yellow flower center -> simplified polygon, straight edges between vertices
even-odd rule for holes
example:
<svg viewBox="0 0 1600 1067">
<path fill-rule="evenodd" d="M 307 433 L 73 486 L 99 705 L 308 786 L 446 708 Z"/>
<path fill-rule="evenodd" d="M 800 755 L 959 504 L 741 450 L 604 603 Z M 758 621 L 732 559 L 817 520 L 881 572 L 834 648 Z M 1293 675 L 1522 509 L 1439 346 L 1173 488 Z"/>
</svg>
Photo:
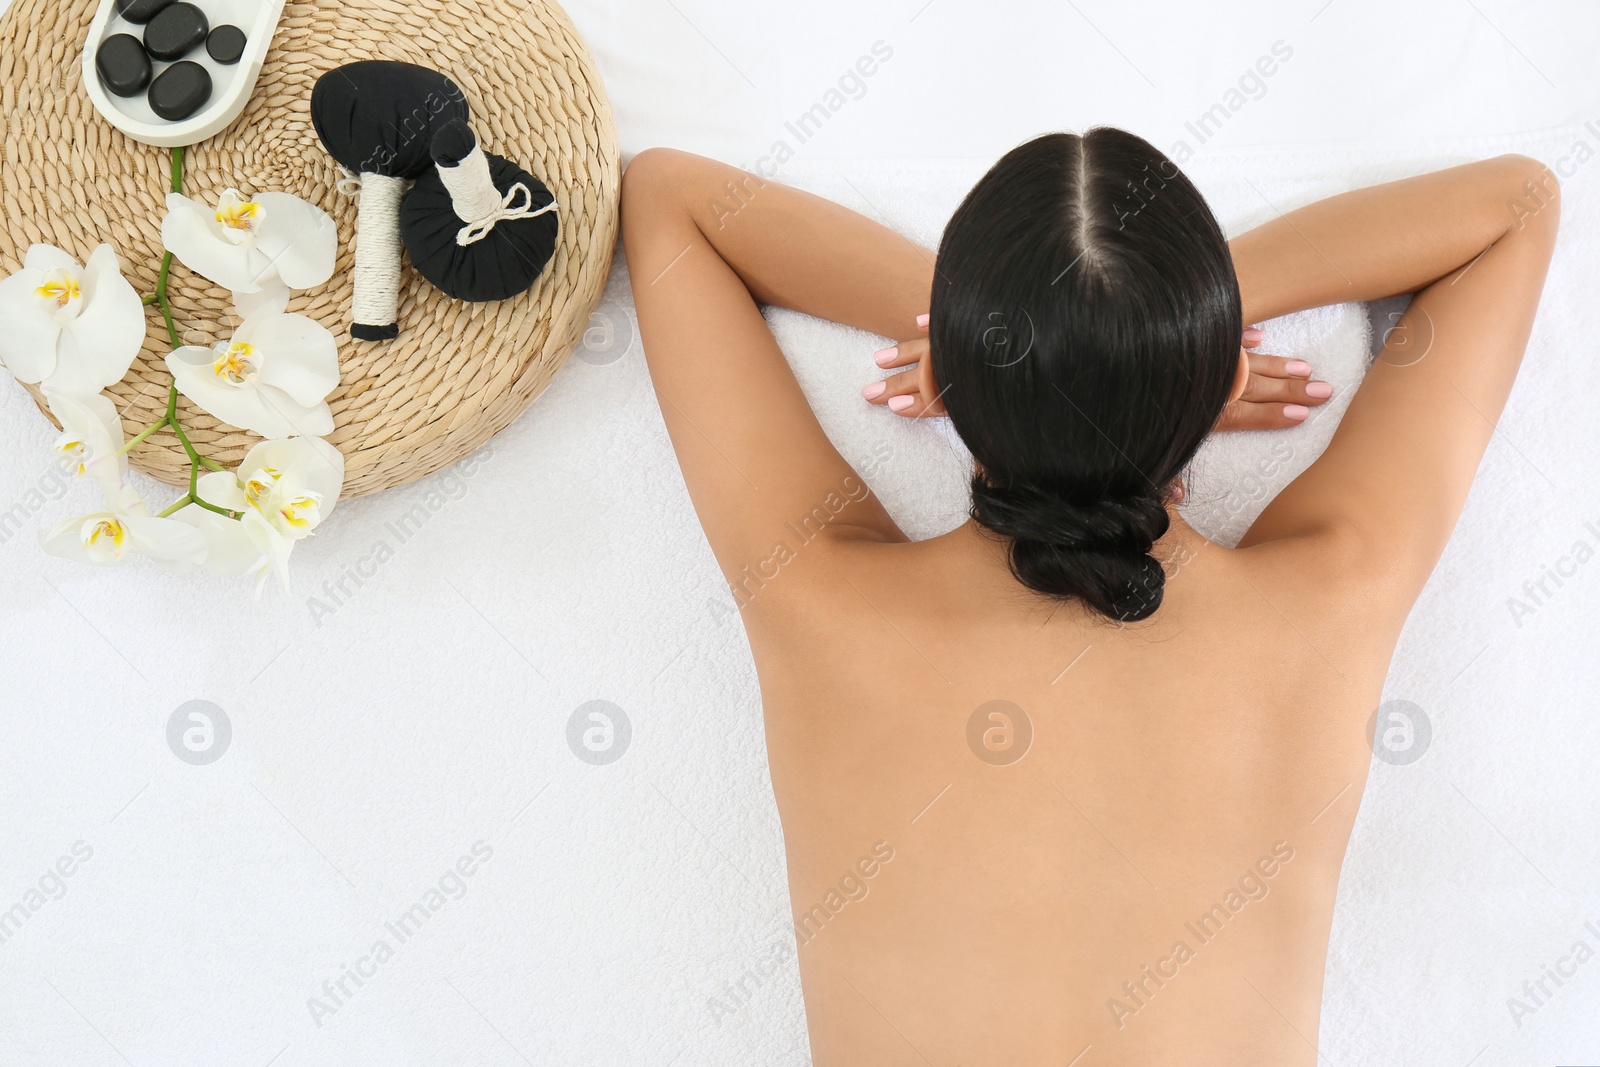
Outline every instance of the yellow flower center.
<svg viewBox="0 0 1600 1067">
<path fill-rule="evenodd" d="M 81 299 L 81 288 L 78 278 L 71 272 L 63 268 L 56 268 L 47 272 L 43 281 L 35 290 L 35 294 L 48 310 L 59 311 L 67 308 L 77 301 Z"/>
<path fill-rule="evenodd" d="M 87 472 L 87 448 L 84 442 L 76 440 L 68 435 L 64 435 L 56 442 L 56 448 L 64 454 L 74 457 L 76 461 L 75 474 L 81 476 Z"/>
<path fill-rule="evenodd" d="M 314 492 L 308 492 L 289 501 L 279 509 L 279 513 L 287 524 L 297 529 L 309 529 L 319 521 L 320 495 Z"/>
<path fill-rule="evenodd" d="M 262 467 L 243 479 L 242 484 L 246 498 L 255 509 L 287 535 L 299 530 L 298 537 L 310 532 L 320 521 L 321 494 L 312 490 L 304 490 L 298 495 L 286 499 L 276 494 L 282 473 L 273 467 Z M 285 486 L 284 495 L 290 490 Z"/>
<path fill-rule="evenodd" d="M 227 229 L 254 235 L 260 224 L 265 213 L 259 203 L 243 199 L 236 190 L 228 189 L 221 195 L 215 214 L 216 221 Z"/>
<path fill-rule="evenodd" d="M 246 479 L 244 485 L 245 494 L 250 503 L 259 507 L 262 500 L 271 490 L 280 476 L 280 472 L 269 466 L 258 470 Z"/>
<path fill-rule="evenodd" d="M 233 385 L 240 386 L 253 382 L 259 370 L 253 346 L 248 343 L 236 341 L 226 345 L 219 343 L 215 349 L 216 354 L 213 365 L 215 375 Z"/>
<path fill-rule="evenodd" d="M 88 526 L 83 533 L 83 545 L 90 557 L 98 560 L 121 558 L 126 537 L 126 528 L 119 520 L 111 516 L 102 516 L 97 519 L 92 526 Z"/>
</svg>

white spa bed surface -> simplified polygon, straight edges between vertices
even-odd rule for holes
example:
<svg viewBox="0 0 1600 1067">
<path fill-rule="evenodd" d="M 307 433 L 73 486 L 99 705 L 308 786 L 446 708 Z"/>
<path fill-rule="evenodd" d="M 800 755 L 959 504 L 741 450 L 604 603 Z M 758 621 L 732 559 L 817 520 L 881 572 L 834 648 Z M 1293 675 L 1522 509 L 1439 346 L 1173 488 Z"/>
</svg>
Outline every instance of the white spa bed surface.
<svg viewBox="0 0 1600 1067">
<path fill-rule="evenodd" d="M 0 379 L 0 1058 L 5 1067 L 324 1067 L 369 1064 L 800 1067 L 809 1061 L 788 921 L 781 839 L 765 767 L 759 698 L 747 644 L 688 502 L 652 395 L 620 257 L 590 340 L 544 395 L 472 460 L 396 491 L 346 502 L 294 556 L 295 594 L 251 601 L 247 583 L 79 566 L 42 555 L 36 533 L 96 503 L 88 487 L 63 488 L 48 460 L 54 433 L 16 383 Z M 1231 232 L 1339 189 L 1504 151 L 1524 151 L 1566 168 L 1564 231 L 1524 367 L 1453 540 L 1407 625 L 1384 692 L 1424 709 L 1434 735 L 1424 758 L 1404 767 L 1375 762 L 1345 867 L 1332 934 L 1320 1039 L 1325 1064 L 1449 1067 L 1600 1063 L 1599 701 L 1600 459 L 1593 280 L 1600 267 L 1600 118 L 1591 57 L 1600 18 L 1570 5 L 1504 2 L 1172 5 L 1156 19 L 1108 2 L 719 5 L 700 0 L 584 0 L 570 6 L 608 81 L 626 154 L 668 143 L 750 164 L 787 142 L 779 177 L 837 198 L 931 244 L 958 197 L 999 151 L 1036 132 L 1108 121 L 1193 152 L 1186 164 Z M 905 423 L 859 402 L 877 338 L 778 312 L 772 323 L 829 432 L 852 461 L 889 452 L 873 485 L 911 532 L 930 535 L 961 516 L 961 457 L 934 425 Z M 1368 309 L 1338 306 L 1268 324 L 1267 350 L 1310 358 L 1340 397 L 1295 431 L 1221 439 L 1206 449 L 1190 518 L 1226 540 L 1322 447 L 1365 366 Z M 619 758 L 597 766 L 568 745 L 573 711 L 598 699 L 622 709 L 632 734 Z M 186 763 L 168 744 L 168 722 L 190 700 L 221 709 L 232 735 L 214 763 Z M 1293 51 L 1260 81 L 1228 96 L 1278 41 Z M 171 491 L 135 477 L 152 502 Z"/>
</svg>

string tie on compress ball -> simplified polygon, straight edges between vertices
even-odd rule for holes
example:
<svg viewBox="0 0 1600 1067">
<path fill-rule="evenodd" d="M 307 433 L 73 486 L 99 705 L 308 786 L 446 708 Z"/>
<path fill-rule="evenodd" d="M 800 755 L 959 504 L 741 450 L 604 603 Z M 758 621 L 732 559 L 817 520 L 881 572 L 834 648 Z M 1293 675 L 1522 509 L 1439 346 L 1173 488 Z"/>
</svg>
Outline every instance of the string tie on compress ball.
<svg viewBox="0 0 1600 1067">
<path fill-rule="evenodd" d="M 463 246 L 473 244 L 487 236 L 500 221 L 534 218 L 556 209 L 556 203 L 553 199 L 541 208 L 532 209 L 532 193 L 525 184 L 518 182 L 506 194 L 490 213 L 467 224 L 456 233 L 456 244 Z M 513 206 L 520 194 L 521 206 Z"/>
<path fill-rule="evenodd" d="M 457 245 L 465 247 L 483 239 L 502 221 L 533 218 L 554 210 L 556 205 L 555 199 L 537 209 L 532 209 L 532 192 L 524 182 L 519 181 L 512 185 L 502 197 L 492 179 L 487 157 L 480 146 L 476 146 L 455 166 L 441 166 L 437 168 L 441 182 L 450 195 L 455 212 L 466 224 L 459 229 L 455 238 Z"/>
</svg>

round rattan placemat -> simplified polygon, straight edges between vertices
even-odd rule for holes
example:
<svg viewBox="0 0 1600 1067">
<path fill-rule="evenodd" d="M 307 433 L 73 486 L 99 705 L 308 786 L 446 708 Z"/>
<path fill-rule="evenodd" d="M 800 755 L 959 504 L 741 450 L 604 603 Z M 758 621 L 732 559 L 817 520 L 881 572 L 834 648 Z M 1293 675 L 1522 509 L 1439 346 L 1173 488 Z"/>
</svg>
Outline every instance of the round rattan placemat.
<svg viewBox="0 0 1600 1067">
<path fill-rule="evenodd" d="M 329 438 L 347 457 L 347 497 L 406 483 L 456 460 L 507 425 L 549 383 L 584 330 L 606 280 L 616 239 L 620 165 L 609 104 L 594 64 L 564 11 L 546 0 L 289 0 L 249 105 L 230 128 L 186 150 L 184 192 L 212 203 L 223 189 L 290 192 L 324 208 L 340 226 L 340 252 L 334 276 L 325 286 L 295 295 L 288 309 L 316 318 L 339 338 L 341 382 L 329 398 L 336 426 Z M 361 59 L 395 59 L 427 65 L 452 76 L 467 94 L 474 130 L 486 149 L 521 163 L 549 187 L 559 203 L 560 236 L 553 260 L 532 290 L 508 301 L 471 305 L 450 299 L 407 268 L 402 281 L 399 338 L 384 342 L 352 341 L 348 335 L 355 201 L 336 191 L 338 171 L 313 132 L 308 106 L 314 80 L 334 66 Z M 83 261 L 98 243 L 111 242 L 134 289 L 153 293 L 162 252 L 160 230 L 169 178 L 169 151 L 135 143 L 99 116 L 81 87 L 81 47 L 96 6 L 94 0 L 14 0 L 0 28 L 0 275 L 17 270 L 30 243 L 49 242 Z M 129 433 L 162 417 L 171 380 L 163 362 L 170 345 L 159 315 L 152 307 L 143 349 L 126 378 L 109 389 Z M 208 345 L 228 336 L 235 322 L 230 294 L 174 262 L 168 293 L 182 342 Z M 258 437 L 226 426 L 180 397 L 180 420 L 202 454 L 233 466 Z M 132 465 L 171 485 L 187 484 L 188 463 L 174 436 L 163 431 L 131 452 Z"/>
</svg>

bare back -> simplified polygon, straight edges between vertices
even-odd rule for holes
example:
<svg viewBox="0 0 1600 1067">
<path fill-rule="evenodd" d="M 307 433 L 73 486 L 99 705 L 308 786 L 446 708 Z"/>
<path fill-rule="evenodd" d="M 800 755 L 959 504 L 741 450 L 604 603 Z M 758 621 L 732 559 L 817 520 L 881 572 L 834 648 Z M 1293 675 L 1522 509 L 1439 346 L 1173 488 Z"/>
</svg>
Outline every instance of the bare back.
<svg viewBox="0 0 1600 1067">
<path fill-rule="evenodd" d="M 1505 195 L 1548 172 L 1524 157 L 1506 157 L 1330 198 L 1232 241 L 1247 323 L 1319 304 L 1419 291 L 1391 345 L 1428 337 L 1427 359 L 1378 358 L 1325 454 L 1266 509 L 1236 550 L 1207 543 L 1177 517 L 1155 552 L 1168 573 L 1164 602 L 1150 619 L 1126 627 L 1027 591 L 1008 573 L 1003 546 L 969 523 L 940 538 L 911 544 L 868 494 L 742 608 L 760 679 L 772 779 L 784 831 L 790 891 L 814 1062 L 821 1067 L 862 1064 L 1314 1064 L 1325 958 L 1339 871 L 1371 757 L 1366 730 L 1403 623 L 1448 537 L 1521 359 L 1556 232 L 1554 189 L 1527 220 L 1504 219 Z M 639 157 L 624 178 L 624 233 L 651 374 L 698 513 L 731 586 L 749 560 L 765 557 L 782 525 L 853 474 L 823 436 L 759 314 L 758 303 L 776 303 L 893 336 L 924 307 L 932 258 L 875 224 L 806 194 L 761 182 L 731 225 L 705 214 L 701 193 L 751 176 L 680 152 Z"/>
<path fill-rule="evenodd" d="M 801 971 L 816 1063 L 1066 1063 L 1092 1045 L 1095 1063 L 1146 1063 L 1179 1047 L 1194 1049 L 1197 1062 L 1313 1063 L 1324 959 L 1339 868 L 1370 758 L 1364 731 L 1388 662 L 1384 641 L 1310 644 L 1254 588 L 1282 587 L 1251 553 L 1217 548 L 1182 526 L 1163 545 L 1172 575 L 1163 608 L 1149 622 L 1123 627 L 1018 599 L 1002 563 L 968 526 L 944 538 L 912 545 L 851 544 L 816 564 L 814 613 L 792 619 L 781 635 L 751 634 L 762 685 L 772 776 L 784 827 Z"/>
</svg>

